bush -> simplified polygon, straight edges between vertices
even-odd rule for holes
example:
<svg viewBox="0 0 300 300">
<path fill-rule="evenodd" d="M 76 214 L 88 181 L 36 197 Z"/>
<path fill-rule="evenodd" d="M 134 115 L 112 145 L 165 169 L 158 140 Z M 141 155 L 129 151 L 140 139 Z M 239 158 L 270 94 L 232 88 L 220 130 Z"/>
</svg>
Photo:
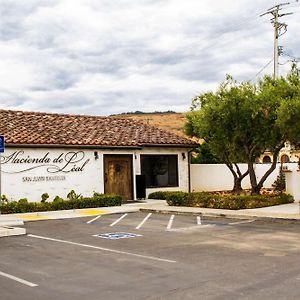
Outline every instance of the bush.
<svg viewBox="0 0 300 300">
<path fill-rule="evenodd" d="M 28 202 L 27 199 L 20 199 L 18 202 L 14 201 L 6 203 L 1 204 L 1 213 L 5 214 L 14 213 L 37 212 L 43 211 L 64 210 L 70 209 L 91 208 L 100 207 L 117 206 L 122 204 L 122 200 L 121 196 L 113 194 L 104 194 L 94 193 L 93 197 L 88 197 L 84 198 L 80 196 L 81 197 L 74 197 L 70 200 L 65 200 L 58 196 L 54 198 L 53 202 L 43 202 L 39 203 L 35 202 Z"/>
<path fill-rule="evenodd" d="M 20 204 L 27 204 L 28 203 L 28 199 L 26 198 L 22 198 L 17 202 Z"/>
<path fill-rule="evenodd" d="M 1 203 L 7 203 L 8 201 L 8 199 L 6 195 L 2 195 L 1 198 L 0 204 Z"/>
<path fill-rule="evenodd" d="M 41 200 L 42 198 L 41 202 L 44 203 L 46 202 L 49 197 L 49 194 L 47 193 L 43 193 L 41 196 Z"/>
<path fill-rule="evenodd" d="M 55 196 L 54 200 L 53 198 L 53 203 L 60 203 L 66 201 L 64 199 L 58 196 Z"/>
<path fill-rule="evenodd" d="M 73 190 L 71 190 L 67 195 L 67 199 L 72 200 L 77 200 L 82 199 L 82 198 L 81 194 L 75 194 L 77 193 Z"/>
<path fill-rule="evenodd" d="M 156 192 L 151 193 L 148 195 L 148 199 L 153 199 L 166 200 L 167 195 L 170 193 L 177 193 L 175 192 L 170 192 L 158 191 Z"/>
<path fill-rule="evenodd" d="M 286 182 L 285 175 L 283 171 L 282 167 L 281 165 L 279 172 L 279 174 L 276 179 L 272 185 L 272 186 L 274 189 L 274 190 L 283 193 L 281 192 L 285 191 L 286 187 Z"/>
<path fill-rule="evenodd" d="M 292 203 L 294 200 L 292 196 L 287 194 L 259 195 L 223 195 L 214 193 L 204 192 L 191 193 L 179 192 L 162 192 L 169 206 L 178 206 L 199 207 L 219 209 L 229 209 L 233 210 L 257 208 L 270 206 L 289 203 Z"/>
</svg>

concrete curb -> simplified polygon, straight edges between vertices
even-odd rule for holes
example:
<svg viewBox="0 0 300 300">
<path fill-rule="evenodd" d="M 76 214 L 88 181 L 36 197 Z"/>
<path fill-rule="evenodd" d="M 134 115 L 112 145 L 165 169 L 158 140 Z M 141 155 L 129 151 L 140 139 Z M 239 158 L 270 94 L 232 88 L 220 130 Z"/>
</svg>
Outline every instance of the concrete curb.
<svg viewBox="0 0 300 300">
<path fill-rule="evenodd" d="M 14 236 L 21 235 L 25 235 L 26 233 L 26 229 L 24 228 L 13 227 L 7 226 L 1 226 L 0 229 L 0 237 Z"/>
<path fill-rule="evenodd" d="M 215 212 L 191 211 L 185 211 L 168 209 L 142 208 L 139 210 L 142 212 L 166 214 L 185 215 L 190 215 L 195 216 L 199 215 L 207 217 L 219 217 L 237 219 L 247 219 L 245 220 L 251 219 L 262 220 L 266 221 L 279 222 L 286 222 L 299 223 L 300 221 L 300 215 L 280 216 L 281 215 L 276 216 L 272 215 L 267 216 L 267 215 L 261 216 L 263 215 L 256 214 L 250 215 L 252 214 L 234 214 L 223 212 Z"/>
<path fill-rule="evenodd" d="M 24 225 L 24 222 L 45 221 L 50 220 L 63 219 L 74 218 L 91 217 L 99 215 L 121 213 L 126 213 L 135 212 L 139 211 L 139 207 L 116 206 L 114 207 L 106 207 L 92 208 L 76 209 L 56 211 L 33 212 L 27 213 L 18 213 L 14 214 L 0 215 L 0 226 L 10 225 L 13 226 L 17 226 Z"/>
<path fill-rule="evenodd" d="M 0 227 L 5 226 L 23 226 L 24 224 L 25 223 L 21 220 L 17 220 L 13 219 L 11 220 L 0 220 Z"/>
</svg>

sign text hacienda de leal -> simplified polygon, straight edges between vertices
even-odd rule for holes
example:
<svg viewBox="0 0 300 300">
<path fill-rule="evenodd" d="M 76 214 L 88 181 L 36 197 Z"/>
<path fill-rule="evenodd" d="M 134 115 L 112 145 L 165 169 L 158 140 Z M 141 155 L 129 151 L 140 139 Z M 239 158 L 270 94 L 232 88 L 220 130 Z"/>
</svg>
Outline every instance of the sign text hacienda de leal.
<svg viewBox="0 0 300 300">
<path fill-rule="evenodd" d="M 24 173 L 36 169 L 42 169 L 51 174 L 78 172 L 84 171 L 85 166 L 89 163 L 90 159 L 85 158 L 85 155 L 83 151 L 77 151 L 63 152 L 59 154 L 54 157 L 51 157 L 50 152 L 46 152 L 45 154 L 40 156 L 36 156 L 25 154 L 26 151 L 20 150 L 12 153 L 13 154 L 5 155 L 1 156 L 1 164 L 3 167 L 3 172 L 12 174 L 15 173 Z M 39 176 L 41 180 L 40 181 L 60 180 L 64 180 L 63 177 L 65 176 L 52 176 L 52 180 L 48 175 L 48 179 L 44 176 Z M 9 165 L 11 168 L 4 168 Z"/>
</svg>

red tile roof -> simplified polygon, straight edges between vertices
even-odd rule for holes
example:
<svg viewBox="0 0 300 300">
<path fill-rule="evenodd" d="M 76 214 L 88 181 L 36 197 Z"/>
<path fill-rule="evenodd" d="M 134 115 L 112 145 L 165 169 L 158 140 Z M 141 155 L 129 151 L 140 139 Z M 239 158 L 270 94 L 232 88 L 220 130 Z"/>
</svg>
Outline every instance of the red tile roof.
<svg viewBox="0 0 300 300">
<path fill-rule="evenodd" d="M 62 145 L 112 147 L 136 147 L 156 145 L 169 146 L 196 147 L 197 143 L 188 139 L 143 123 L 141 122 L 129 119 L 121 119 L 113 117 L 106 117 L 79 115 L 74 115 L 47 113 L 4 110 L 0 110 L 0 134 L 5 136 L 6 145 Z"/>
</svg>

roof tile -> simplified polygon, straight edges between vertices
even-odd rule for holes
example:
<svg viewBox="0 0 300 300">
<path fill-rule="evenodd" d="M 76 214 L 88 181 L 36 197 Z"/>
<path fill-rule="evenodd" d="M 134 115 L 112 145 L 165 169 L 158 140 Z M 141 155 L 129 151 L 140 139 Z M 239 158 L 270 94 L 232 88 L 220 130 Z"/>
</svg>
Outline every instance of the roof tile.
<svg viewBox="0 0 300 300">
<path fill-rule="evenodd" d="M 113 117 L 106 117 L 79 115 L 56 114 L 50 113 L 30 112 L 7 110 L 0 110 L 0 134 L 4 135 L 8 145 L 18 144 L 23 145 L 27 144 L 36 145 L 44 145 L 48 144 L 61 145 L 109 146 L 129 146 L 138 147 L 146 145 L 165 145 L 193 147 L 197 145 L 197 143 L 189 139 L 175 135 L 175 134 L 132 119 L 124 119 Z"/>
</svg>

